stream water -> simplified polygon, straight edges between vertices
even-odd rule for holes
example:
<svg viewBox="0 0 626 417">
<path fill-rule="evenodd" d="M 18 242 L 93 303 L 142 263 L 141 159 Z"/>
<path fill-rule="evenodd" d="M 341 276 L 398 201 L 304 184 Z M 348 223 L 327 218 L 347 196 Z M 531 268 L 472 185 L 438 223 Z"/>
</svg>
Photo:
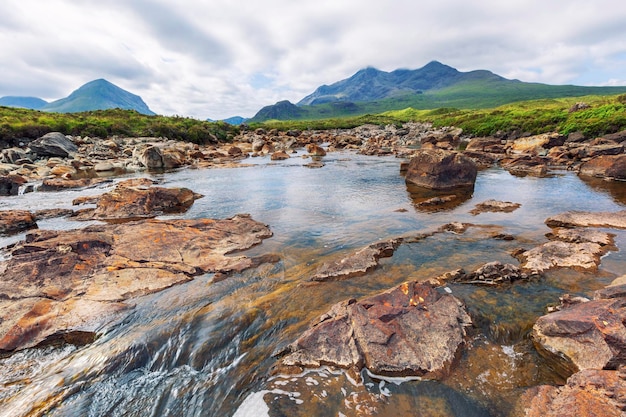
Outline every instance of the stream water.
<svg viewBox="0 0 626 417">
<path fill-rule="evenodd" d="M 451 285 L 452 292 L 466 303 L 476 326 L 462 357 L 449 375 L 441 381 L 381 378 L 364 372 L 359 376 L 325 367 L 298 375 L 283 375 L 272 372 L 277 359 L 272 355 L 298 337 L 312 321 L 338 301 L 375 294 L 408 280 L 425 279 L 461 267 L 469 270 L 494 260 L 517 263 L 509 254 L 514 248 L 531 247 L 546 240 L 545 218 L 567 210 L 616 211 L 626 208 L 626 184 L 586 183 L 570 172 L 558 171 L 548 178 L 516 177 L 496 167 L 479 173 L 473 196 L 455 207 L 432 212 L 418 210 L 399 170 L 400 159 L 361 156 L 351 153 L 330 153 L 321 169 L 304 168 L 306 160 L 296 157 L 275 164 L 264 158 L 247 160 L 254 166 L 228 169 L 184 170 L 151 176 L 167 187 L 185 186 L 203 195 L 182 218 L 223 218 L 244 212 L 269 225 L 275 235 L 244 254 L 278 253 L 283 260 L 214 282 L 211 274 L 133 301 L 137 305 L 123 322 L 101 329 L 99 338 L 90 345 L 79 348 L 68 346 L 29 349 L 0 360 L 0 416 L 44 415 L 55 416 L 395 416 L 508 416 L 521 391 L 533 385 L 562 383 L 564 379 L 538 356 L 527 336 L 534 322 L 563 293 L 587 295 L 626 270 L 626 232 L 613 231 L 620 251 L 605 256 L 600 269 L 592 273 L 557 271 L 540 280 L 497 288 Z M 381 239 L 419 234 L 455 220 L 477 224 L 463 234 L 441 233 L 415 243 L 404 244 L 373 273 L 343 281 L 313 284 L 307 280 L 323 262 Z M 32 193 L 0 199 L 0 209 L 69 208 L 75 196 L 102 193 L 112 184 L 92 189 L 51 193 Z M 491 198 L 523 204 L 514 213 L 469 214 L 474 205 Z M 71 229 L 86 225 L 64 219 L 41 221 L 40 228 Z M 495 232 L 516 236 L 513 241 L 490 238 Z M 24 236 L 0 239 L 3 247 Z"/>
</svg>

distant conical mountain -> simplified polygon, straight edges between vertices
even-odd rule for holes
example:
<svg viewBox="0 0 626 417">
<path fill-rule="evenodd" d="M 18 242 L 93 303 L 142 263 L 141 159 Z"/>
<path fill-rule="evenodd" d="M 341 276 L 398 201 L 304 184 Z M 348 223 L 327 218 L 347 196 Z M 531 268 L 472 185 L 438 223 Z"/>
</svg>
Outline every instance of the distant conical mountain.
<svg viewBox="0 0 626 417">
<path fill-rule="evenodd" d="M 140 113 L 150 115 L 155 115 L 140 97 L 125 90 L 115 85 L 104 79 L 99 79 L 87 83 L 71 93 L 68 97 L 54 101 L 44 106 L 41 110 L 50 112 L 69 113 L 96 110 L 101 110 L 117 108 L 129 110 L 135 110 Z"/>
<path fill-rule="evenodd" d="M 403 69 L 387 72 L 370 67 L 361 70 L 348 78 L 329 85 L 322 85 L 295 105 L 287 101 L 282 101 L 270 106 L 263 107 L 250 121 L 259 122 L 271 119 L 285 120 L 294 119 L 319 119 L 388 111 L 412 107 L 416 109 L 456 108 L 465 109 L 488 108 L 518 101 L 545 98 L 572 97 L 596 94 L 608 95 L 626 93 L 626 87 L 587 87 L 568 85 L 551 85 L 510 80 L 486 70 L 478 70 L 467 72 L 461 72 L 454 68 L 436 61 L 432 61 L 423 67 L 415 70 Z"/>
<path fill-rule="evenodd" d="M 44 107 L 48 102 L 40 98 L 34 97 L 8 96 L 5 96 L 0 98 L 0 106 L 24 108 L 38 110 Z"/>
</svg>

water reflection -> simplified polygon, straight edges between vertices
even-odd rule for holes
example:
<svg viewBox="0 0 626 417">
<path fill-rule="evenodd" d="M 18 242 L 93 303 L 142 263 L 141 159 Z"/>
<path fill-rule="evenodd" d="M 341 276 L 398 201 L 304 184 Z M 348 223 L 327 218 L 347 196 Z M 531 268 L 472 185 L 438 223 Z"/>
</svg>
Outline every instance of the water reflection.
<svg viewBox="0 0 626 417">
<path fill-rule="evenodd" d="M 626 205 L 626 181 L 609 181 L 597 178 L 582 176 L 579 178 L 587 185 L 595 190 L 605 193 L 609 195 L 618 203 Z"/>
<path fill-rule="evenodd" d="M 458 188 L 444 192 L 429 189 L 415 185 L 408 182 L 406 185 L 409 196 L 416 210 L 423 212 L 447 211 L 452 210 L 459 206 L 471 198 L 474 190 L 473 187 L 469 188 Z"/>
<path fill-rule="evenodd" d="M 271 226 L 274 236 L 246 253 L 251 256 L 280 252 L 282 261 L 215 282 L 208 275 L 134 301 L 137 306 L 121 325 L 101 331 L 101 337 L 92 345 L 47 356 L 31 356 L 42 365 L 27 367 L 16 385 L 0 387 L 0 415 L 20 416 L 45 403 L 49 416 L 142 416 L 146 415 L 193 416 L 254 415 L 417 415 L 428 416 L 505 415 L 523 387 L 559 381 L 534 354 L 525 337 L 530 325 L 548 303 L 554 302 L 564 292 L 584 295 L 610 279 L 610 275 L 626 269 L 622 243 L 626 242 L 626 232 L 617 236 L 622 252 L 608 254 L 599 273 L 553 275 L 543 280 L 495 289 L 470 286 L 451 286 L 452 292 L 466 303 L 476 323 L 476 336 L 450 376 L 442 381 L 406 381 L 399 385 L 363 374 L 360 380 L 343 372 L 317 371 L 297 376 L 271 376 L 274 352 L 292 342 L 315 318 L 343 299 L 369 296 L 411 279 L 423 280 L 457 268 L 473 269 L 489 261 L 515 262 L 509 254 L 516 247 L 527 247 L 545 241 L 545 218 L 566 210 L 616 211 L 624 209 L 626 203 L 613 192 L 583 181 L 570 172 L 547 178 L 515 177 L 498 168 L 479 172 L 474 192 L 443 211 L 412 210 L 417 198 L 399 173 L 400 160 L 339 153 L 324 157 L 325 167 L 313 170 L 302 166 L 303 161 L 294 159 L 278 163 L 233 169 L 185 170 L 164 174 L 149 175 L 166 186 L 184 186 L 204 195 L 182 218 L 227 217 L 243 212 Z M 384 259 L 378 269 L 365 276 L 344 281 L 310 285 L 308 278 L 328 259 L 382 239 L 418 234 L 452 221 L 480 223 L 463 234 L 443 233 L 400 247 L 392 258 Z M 109 185 L 94 189 L 47 193 L 32 193 L 0 200 L 0 208 L 69 208 L 74 197 L 105 192 Z M 469 212 L 473 205 L 491 198 L 523 205 L 513 213 L 484 213 L 474 217 Z M 62 218 L 39 225 L 48 228 L 84 227 Z M 0 367 L 14 369 L 16 363 L 0 358 Z M 495 233 L 515 236 L 513 241 L 493 239 Z"/>
</svg>

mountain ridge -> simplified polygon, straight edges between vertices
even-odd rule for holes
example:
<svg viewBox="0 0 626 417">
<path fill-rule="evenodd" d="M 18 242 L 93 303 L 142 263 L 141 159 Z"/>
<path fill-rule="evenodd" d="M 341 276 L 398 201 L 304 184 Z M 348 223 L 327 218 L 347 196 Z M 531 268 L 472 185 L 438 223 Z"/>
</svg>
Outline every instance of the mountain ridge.
<svg viewBox="0 0 626 417">
<path fill-rule="evenodd" d="M 297 119 L 302 120 L 352 116 L 369 113 L 380 113 L 391 110 L 399 110 L 411 107 L 416 109 L 457 108 L 473 109 L 494 107 L 518 101 L 537 99 L 618 94 L 626 92 L 626 87 L 589 87 L 569 85 L 553 85 L 538 83 L 532 83 L 508 79 L 484 69 L 463 72 L 437 61 L 431 61 L 423 67 L 415 70 L 399 69 L 389 72 L 382 71 L 372 67 L 367 67 L 358 71 L 350 77 L 332 84 L 320 86 L 313 92 L 294 104 L 288 101 L 283 101 L 263 107 L 249 122 L 261 122 L 273 119 L 280 120 Z"/>
<path fill-rule="evenodd" d="M 72 113 L 96 110 L 104 110 L 118 108 L 126 110 L 134 110 L 142 114 L 151 115 L 156 115 L 147 105 L 140 96 L 136 95 L 125 90 L 106 80 L 101 78 L 89 82 L 81 86 L 75 90 L 66 97 L 51 102 L 35 97 L 5 96 L 0 98 L 0 105 L 11 107 L 19 107 L 49 112 L 66 113 Z"/>
</svg>

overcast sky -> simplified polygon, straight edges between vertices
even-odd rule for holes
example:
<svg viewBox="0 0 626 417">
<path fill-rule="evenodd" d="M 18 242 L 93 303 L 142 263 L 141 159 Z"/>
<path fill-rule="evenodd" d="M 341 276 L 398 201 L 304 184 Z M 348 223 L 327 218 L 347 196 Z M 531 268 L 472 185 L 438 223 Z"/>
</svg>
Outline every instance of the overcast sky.
<svg viewBox="0 0 626 417">
<path fill-rule="evenodd" d="M 613 0 L 386 0 L 176 0 L 3 0 L 0 4 L 0 95 L 36 96 L 50 101 L 66 96 L 85 83 L 102 77 L 139 96 L 158 114 L 220 119 L 236 115 L 251 117 L 262 107 L 286 99 L 296 103 L 321 85 L 343 80 L 368 65 L 388 72 L 398 68 L 418 69 L 434 59 L 463 71 L 487 69 L 507 78 L 554 84 L 600 85 L 626 85 L 626 2 Z"/>
</svg>

